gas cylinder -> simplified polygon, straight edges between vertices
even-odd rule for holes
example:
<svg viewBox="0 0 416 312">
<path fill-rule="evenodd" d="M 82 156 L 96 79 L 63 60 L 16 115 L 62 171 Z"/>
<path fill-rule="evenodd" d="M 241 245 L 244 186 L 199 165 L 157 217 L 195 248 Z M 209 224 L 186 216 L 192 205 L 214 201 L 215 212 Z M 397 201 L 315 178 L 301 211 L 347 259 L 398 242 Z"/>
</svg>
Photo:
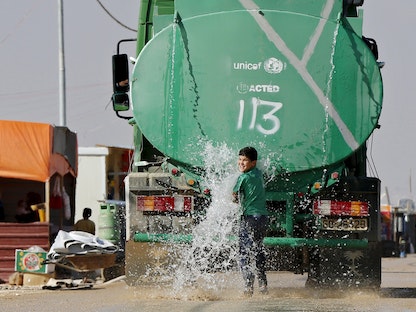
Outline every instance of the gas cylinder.
<svg viewBox="0 0 416 312">
<path fill-rule="evenodd" d="M 98 223 L 98 237 L 105 239 L 113 243 L 116 243 L 117 239 L 115 224 L 115 206 L 111 204 L 101 204 L 100 207 L 100 213 Z"/>
</svg>

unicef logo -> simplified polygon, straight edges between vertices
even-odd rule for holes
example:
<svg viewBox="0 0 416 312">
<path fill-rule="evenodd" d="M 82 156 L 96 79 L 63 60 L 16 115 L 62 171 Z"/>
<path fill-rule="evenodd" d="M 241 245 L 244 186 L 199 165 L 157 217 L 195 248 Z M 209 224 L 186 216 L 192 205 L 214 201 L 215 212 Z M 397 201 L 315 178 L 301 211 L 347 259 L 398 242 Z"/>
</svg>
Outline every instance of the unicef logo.
<svg viewBox="0 0 416 312">
<path fill-rule="evenodd" d="M 283 62 L 277 59 L 272 57 L 273 58 L 270 58 L 265 61 L 264 62 L 264 70 L 268 73 L 272 74 L 276 74 L 280 73 L 284 69 L 285 65 Z"/>
</svg>

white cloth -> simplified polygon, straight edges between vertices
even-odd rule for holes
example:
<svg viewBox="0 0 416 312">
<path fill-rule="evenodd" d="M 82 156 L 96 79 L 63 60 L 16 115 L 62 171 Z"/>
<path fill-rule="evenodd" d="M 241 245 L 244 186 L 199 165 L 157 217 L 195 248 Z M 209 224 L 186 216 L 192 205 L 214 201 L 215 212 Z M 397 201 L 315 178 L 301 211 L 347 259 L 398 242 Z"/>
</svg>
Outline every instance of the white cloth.
<svg viewBox="0 0 416 312">
<path fill-rule="evenodd" d="M 48 252 L 47 257 L 50 260 L 57 260 L 68 255 L 75 255 L 91 253 L 98 254 L 103 254 L 114 253 L 118 251 L 118 247 L 105 239 L 101 239 L 98 237 L 89 233 L 80 231 L 75 231 L 67 232 L 60 230 L 57 235 L 53 244 Z"/>
</svg>

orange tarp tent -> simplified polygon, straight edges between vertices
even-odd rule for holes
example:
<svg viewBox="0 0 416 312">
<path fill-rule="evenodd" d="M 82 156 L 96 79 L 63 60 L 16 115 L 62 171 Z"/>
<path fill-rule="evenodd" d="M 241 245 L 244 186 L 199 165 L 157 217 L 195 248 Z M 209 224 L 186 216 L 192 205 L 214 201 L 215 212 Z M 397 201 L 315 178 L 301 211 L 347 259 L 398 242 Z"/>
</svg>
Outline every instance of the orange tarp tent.
<svg viewBox="0 0 416 312">
<path fill-rule="evenodd" d="M 77 143 L 76 134 L 70 131 L 65 127 L 56 127 L 48 124 L 16 121 L 12 121 L 0 120 L 0 177 L 30 180 L 44 182 L 48 181 L 50 177 L 56 173 L 62 176 L 68 173 L 76 177 L 77 173 Z"/>
</svg>

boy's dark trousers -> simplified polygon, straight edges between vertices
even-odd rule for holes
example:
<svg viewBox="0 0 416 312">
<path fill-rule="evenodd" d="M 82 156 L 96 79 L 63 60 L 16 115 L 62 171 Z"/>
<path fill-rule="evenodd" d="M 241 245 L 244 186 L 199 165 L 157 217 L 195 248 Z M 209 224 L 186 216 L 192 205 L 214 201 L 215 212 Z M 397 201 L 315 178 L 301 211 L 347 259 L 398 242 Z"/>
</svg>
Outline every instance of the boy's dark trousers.
<svg viewBox="0 0 416 312">
<path fill-rule="evenodd" d="M 267 286 L 267 280 L 265 271 L 266 257 L 263 242 L 264 237 L 265 237 L 268 224 L 268 216 L 258 215 L 260 216 L 242 216 L 240 225 L 239 236 L 240 267 L 242 272 L 246 288 L 252 289 L 253 287 L 256 272 L 260 288 L 261 286 Z M 255 259 L 256 270 L 254 270 L 252 263 Z"/>
</svg>

